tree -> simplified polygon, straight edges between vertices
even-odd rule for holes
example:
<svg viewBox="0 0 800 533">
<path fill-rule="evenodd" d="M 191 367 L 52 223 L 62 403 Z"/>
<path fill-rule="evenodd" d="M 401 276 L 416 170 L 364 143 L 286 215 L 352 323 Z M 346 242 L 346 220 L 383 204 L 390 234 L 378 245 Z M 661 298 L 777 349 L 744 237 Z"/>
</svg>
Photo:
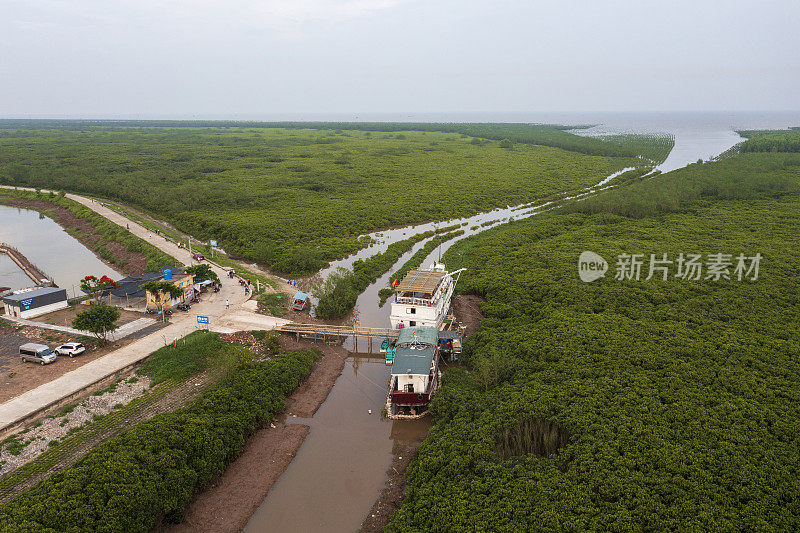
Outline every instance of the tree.
<svg viewBox="0 0 800 533">
<path fill-rule="evenodd" d="M 120 312 L 116 308 L 106 305 L 92 305 L 86 310 L 78 314 L 71 324 L 74 328 L 91 332 L 101 342 L 105 343 L 107 333 L 115 330 L 119 327 L 114 323 L 120 318 Z"/>
<path fill-rule="evenodd" d="M 220 284 L 220 280 L 218 276 L 209 265 L 204 263 L 185 268 L 185 272 L 194 275 L 194 282 L 196 283 L 201 281 L 210 280 L 216 284 Z"/>
<path fill-rule="evenodd" d="M 86 293 L 92 298 L 99 301 L 99 298 L 103 292 L 118 285 L 112 279 L 105 275 L 99 278 L 92 275 L 88 275 L 83 279 L 81 280 L 80 285 L 81 290 Z"/>
<path fill-rule="evenodd" d="M 159 312 L 163 311 L 163 295 L 169 295 L 170 299 L 178 298 L 183 294 L 183 290 L 172 283 L 165 281 L 158 282 L 152 281 L 142 285 L 142 288 L 149 293 L 153 294 L 157 303 Z"/>
<path fill-rule="evenodd" d="M 340 267 L 327 277 L 325 281 L 315 286 L 313 294 L 318 300 L 315 310 L 318 317 L 325 319 L 336 319 L 343 318 L 355 305 L 359 292 L 354 286 L 355 278 L 354 273 L 344 268 Z"/>
</svg>

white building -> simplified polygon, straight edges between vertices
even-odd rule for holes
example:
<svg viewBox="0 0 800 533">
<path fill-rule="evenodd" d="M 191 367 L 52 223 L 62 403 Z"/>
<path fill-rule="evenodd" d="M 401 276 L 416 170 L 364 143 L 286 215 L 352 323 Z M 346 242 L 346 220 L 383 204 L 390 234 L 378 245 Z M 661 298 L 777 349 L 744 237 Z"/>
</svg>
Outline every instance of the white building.
<svg viewBox="0 0 800 533">
<path fill-rule="evenodd" d="M 17 291 L 7 296 L 3 297 L 3 303 L 7 316 L 27 319 L 68 307 L 66 290 L 55 287 L 34 287 Z"/>
</svg>

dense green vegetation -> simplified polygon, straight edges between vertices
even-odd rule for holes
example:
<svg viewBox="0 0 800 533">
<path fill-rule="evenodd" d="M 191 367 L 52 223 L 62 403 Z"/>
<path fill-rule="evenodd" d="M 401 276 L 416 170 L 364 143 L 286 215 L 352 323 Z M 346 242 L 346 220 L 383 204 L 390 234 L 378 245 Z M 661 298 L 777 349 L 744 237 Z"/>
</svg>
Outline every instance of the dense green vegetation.
<svg viewBox="0 0 800 533">
<path fill-rule="evenodd" d="M 800 152 L 800 128 L 793 128 L 783 131 L 762 131 L 758 130 L 740 131 L 739 133 L 748 139 L 737 147 L 739 152 L 791 152 L 796 153 Z"/>
<path fill-rule="evenodd" d="M 0 188 L 0 203 L 4 203 L 3 198 L 16 198 L 20 199 L 45 201 L 53 205 L 67 209 L 75 216 L 91 224 L 93 233 L 101 237 L 97 239 L 82 239 L 83 243 L 95 252 L 103 259 L 122 270 L 126 272 L 126 263 L 110 249 L 109 245 L 114 243 L 123 246 L 127 251 L 140 253 L 147 259 L 147 270 L 155 271 L 166 266 L 179 266 L 175 258 L 170 256 L 116 224 L 108 220 L 87 207 L 67 198 L 62 194 L 48 194 L 37 192 Z M 73 228 L 66 228 L 67 232 L 80 239 L 82 235 Z M 38 209 L 46 215 L 54 218 L 54 209 Z"/>
<path fill-rule="evenodd" d="M 444 258 L 449 268 L 468 267 L 457 290 L 485 297 L 483 326 L 465 342 L 464 358 L 471 371 L 449 370 L 432 404 L 435 424 L 409 470 L 406 498 L 387 529 L 391 531 L 529 531 L 533 530 L 608 531 L 795 531 L 800 529 L 800 310 L 800 238 L 800 156 L 788 154 L 742 154 L 714 163 L 698 164 L 578 203 L 576 207 L 501 226 L 455 244 Z M 659 277 L 646 281 L 650 253 L 676 260 L 678 253 L 739 253 L 763 255 L 758 280 L 687 280 Z M 583 250 L 598 252 L 611 267 L 605 277 L 589 284 L 579 281 L 576 260 Z M 646 253 L 641 281 L 614 279 L 616 258 L 621 253 Z"/>
<path fill-rule="evenodd" d="M 401 256 L 413 247 L 416 243 L 432 236 L 437 232 L 430 230 L 390 244 L 384 252 L 375 254 L 364 260 L 359 259 L 353 263 L 352 271 L 341 268 L 336 271 L 314 290 L 314 295 L 319 299 L 315 309 L 318 317 L 326 319 L 339 319 L 344 317 L 354 308 L 359 294 L 378 278 L 390 269 Z"/>
<path fill-rule="evenodd" d="M 4 533 L 27 531 L 149 531 L 163 519 L 169 522 L 179 520 L 187 503 L 238 455 L 247 436 L 272 418 L 283 406 L 286 397 L 310 371 L 318 351 L 280 353 L 271 360 L 261 363 L 241 363 L 235 372 L 182 409 L 158 416 L 95 448 L 74 465 L 53 475 L 30 491 L 22 494 L 0 508 L 0 530 Z"/>
<path fill-rule="evenodd" d="M 644 144 L 659 159 L 668 153 L 672 140 L 629 137 L 614 142 L 577 136 L 554 127 L 492 124 L 402 125 L 429 131 L 395 131 L 399 124 L 339 124 L 337 129 L 311 129 L 300 124 L 253 124 L 248 127 L 192 127 L 191 123 L 162 123 L 170 128 L 136 123 L 76 123 L 6 121 L 0 124 L 0 181 L 9 184 L 68 190 L 132 204 L 203 240 L 216 239 L 228 251 L 293 276 L 315 272 L 332 259 L 343 257 L 370 243 L 357 237 L 380 228 L 465 216 L 496 207 L 531 201 L 559 192 L 583 188 L 616 170 L 650 163 L 635 156 Z"/>
<path fill-rule="evenodd" d="M 0 128 L 16 130 L 57 129 L 77 131 L 92 129 L 101 129 L 105 131 L 129 131 L 135 128 L 142 132 L 152 128 L 229 128 L 305 130 L 324 130 L 342 134 L 344 130 L 391 133 L 418 132 L 431 132 L 454 133 L 466 137 L 502 141 L 504 148 L 512 147 L 514 143 L 532 144 L 554 147 L 586 154 L 625 157 L 636 157 L 641 155 L 656 163 L 664 161 L 674 145 L 674 137 L 670 135 L 632 135 L 587 136 L 573 135 L 567 131 L 585 129 L 591 126 L 572 126 L 519 123 L 470 123 L 384 122 L 266 122 L 244 121 L 94 121 L 72 120 L 0 120 Z"/>
</svg>

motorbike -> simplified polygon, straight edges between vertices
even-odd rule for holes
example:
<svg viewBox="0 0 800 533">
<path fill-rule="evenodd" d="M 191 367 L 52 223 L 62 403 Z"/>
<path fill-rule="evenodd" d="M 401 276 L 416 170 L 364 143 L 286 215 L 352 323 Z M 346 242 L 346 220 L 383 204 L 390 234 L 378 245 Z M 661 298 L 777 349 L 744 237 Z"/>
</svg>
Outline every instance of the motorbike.
<svg viewBox="0 0 800 533">
<path fill-rule="evenodd" d="M 190 309 L 190 305 L 186 303 L 182 303 L 176 306 L 177 308 L 178 309 L 182 311 L 187 311 Z"/>
</svg>

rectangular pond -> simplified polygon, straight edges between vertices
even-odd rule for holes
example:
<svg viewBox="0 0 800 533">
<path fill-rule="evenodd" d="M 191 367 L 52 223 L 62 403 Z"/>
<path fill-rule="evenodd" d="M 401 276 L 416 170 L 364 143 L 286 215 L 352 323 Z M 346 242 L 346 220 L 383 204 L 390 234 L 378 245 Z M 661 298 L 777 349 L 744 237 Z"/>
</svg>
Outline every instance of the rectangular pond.
<svg viewBox="0 0 800 533">
<path fill-rule="evenodd" d="M 16 248 L 34 264 L 51 277 L 59 287 L 66 289 L 69 298 L 82 294 L 79 287 L 82 278 L 90 274 L 98 276 L 106 275 L 118 280 L 122 275 L 104 263 L 90 250 L 69 234 L 52 219 L 32 210 L 0 205 L 0 242 L 4 242 Z M 34 285 L 31 281 L 6 254 L 0 254 L 0 285 L 17 289 Z"/>
</svg>

